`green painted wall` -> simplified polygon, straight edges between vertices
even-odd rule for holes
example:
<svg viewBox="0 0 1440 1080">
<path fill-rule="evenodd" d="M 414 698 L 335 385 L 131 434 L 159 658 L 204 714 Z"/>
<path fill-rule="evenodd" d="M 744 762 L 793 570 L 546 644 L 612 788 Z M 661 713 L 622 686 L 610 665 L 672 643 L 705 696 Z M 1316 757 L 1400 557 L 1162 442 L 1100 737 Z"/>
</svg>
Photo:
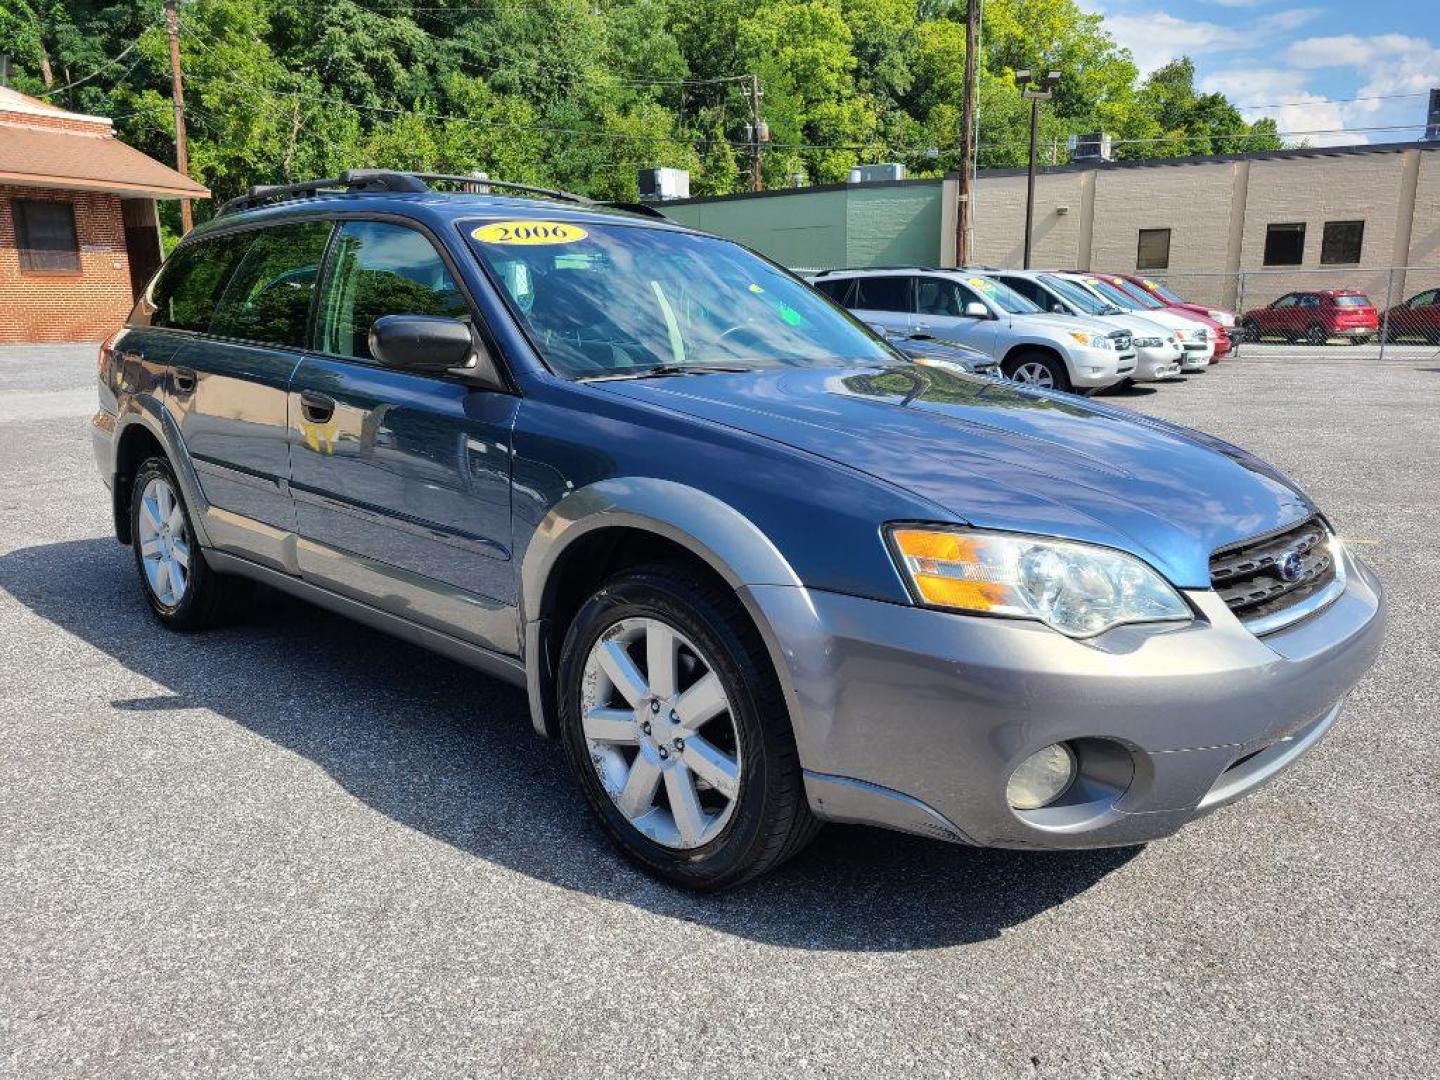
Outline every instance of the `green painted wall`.
<svg viewBox="0 0 1440 1080">
<path fill-rule="evenodd" d="M 834 189 L 805 189 L 771 192 L 762 197 L 725 197 L 678 204 L 661 204 L 664 214 L 679 223 L 742 242 L 786 266 L 798 269 L 894 264 L 937 265 L 941 256 L 941 184 L 940 180 L 886 185 L 857 185 Z"/>
</svg>

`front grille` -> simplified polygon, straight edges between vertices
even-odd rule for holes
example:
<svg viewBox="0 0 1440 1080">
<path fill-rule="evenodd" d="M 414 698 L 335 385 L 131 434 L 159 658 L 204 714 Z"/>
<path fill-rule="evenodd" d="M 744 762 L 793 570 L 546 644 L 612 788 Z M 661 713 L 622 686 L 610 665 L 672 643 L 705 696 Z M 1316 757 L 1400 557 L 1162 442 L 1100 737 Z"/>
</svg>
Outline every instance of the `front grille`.
<svg viewBox="0 0 1440 1080">
<path fill-rule="evenodd" d="M 1196 337 L 1199 342 L 1204 343 L 1208 342 L 1209 336 L 1209 332 L 1208 328 L 1202 327 L 1196 331 Z"/>
<path fill-rule="evenodd" d="M 1126 352 L 1131 350 L 1132 346 L 1132 337 L 1128 332 L 1122 331 L 1110 332 L 1108 336 L 1112 341 L 1117 352 Z"/>
<path fill-rule="evenodd" d="M 1336 578 L 1328 531 L 1319 518 L 1313 518 L 1297 526 L 1217 551 L 1210 559 L 1211 585 L 1237 617 L 1248 623 L 1266 620 L 1313 597 L 1329 587 Z"/>
</svg>

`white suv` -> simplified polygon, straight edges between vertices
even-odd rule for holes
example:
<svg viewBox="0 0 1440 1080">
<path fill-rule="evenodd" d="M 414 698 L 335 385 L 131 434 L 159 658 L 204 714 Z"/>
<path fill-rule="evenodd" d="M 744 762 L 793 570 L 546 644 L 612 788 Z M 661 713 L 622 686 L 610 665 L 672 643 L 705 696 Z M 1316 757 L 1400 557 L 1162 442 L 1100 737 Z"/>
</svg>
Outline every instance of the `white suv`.
<svg viewBox="0 0 1440 1080">
<path fill-rule="evenodd" d="M 1048 314 L 1003 284 L 974 271 L 905 267 L 826 271 L 810 278 L 812 285 L 869 323 L 959 342 L 991 355 L 1011 380 L 1062 390 L 1088 392 L 1115 384 L 1134 373 L 1137 358 L 1128 333 L 1091 318 Z"/>
<path fill-rule="evenodd" d="M 1130 332 L 1137 355 L 1136 367 L 1130 378 L 1136 382 L 1152 382 L 1179 377 L 1185 352 L 1173 329 L 1138 313 L 1117 313 L 1113 307 L 1076 283 L 1049 272 L 1004 270 L 986 273 L 1021 294 L 1047 312 L 1095 318 L 1114 328 Z"/>
<path fill-rule="evenodd" d="M 1201 371 L 1208 367 L 1214 355 L 1215 342 L 1211 339 L 1207 328 L 1193 320 L 1163 309 L 1158 303 L 1155 308 L 1140 307 L 1140 302 L 1115 286 L 1093 275 L 1076 272 L 1062 272 L 1056 276 L 1079 285 L 1117 313 L 1135 313 L 1170 327 L 1186 351 L 1181 365 L 1184 372 Z"/>
</svg>

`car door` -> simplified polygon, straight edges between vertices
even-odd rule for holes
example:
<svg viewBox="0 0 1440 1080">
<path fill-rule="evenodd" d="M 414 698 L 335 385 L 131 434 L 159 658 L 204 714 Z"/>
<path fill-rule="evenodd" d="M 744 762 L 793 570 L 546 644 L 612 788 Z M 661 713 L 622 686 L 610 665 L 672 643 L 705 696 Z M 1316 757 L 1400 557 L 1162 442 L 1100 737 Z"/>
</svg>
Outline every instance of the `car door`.
<svg viewBox="0 0 1440 1080">
<path fill-rule="evenodd" d="M 912 331 L 943 339 L 956 341 L 979 350 L 996 359 L 999 324 L 995 319 L 967 314 L 968 305 L 977 303 L 989 310 L 976 289 L 955 280 L 934 276 L 916 278 L 915 295 L 916 312 L 912 324 Z"/>
<path fill-rule="evenodd" d="M 509 394 L 477 389 L 456 378 L 384 368 L 371 356 L 367 337 L 374 320 L 389 314 L 443 315 L 473 324 L 476 318 L 455 271 L 428 236 L 408 224 L 355 218 L 338 223 L 317 307 L 315 349 L 300 365 L 290 385 L 291 484 L 298 518 L 298 561 L 303 578 L 397 614 L 510 654 L 519 651 L 510 513 L 511 431 L 519 398 Z"/>
<path fill-rule="evenodd" d="M 212 509 L 206 524 L 215 545 L 282 568 L 294 569 L 288 544 L 295 527 L 294 507 L 288 491 L 289 465 L 287 387 L 306 347 L 311 299 L 331 226 L 326 222 L 313 220 L 287 223 L 216 237 L 208 272 L 218 280 L 212 292 L 198 288 L 192 302 L 200 303 L 202 291 L 214 296 L 204 333 L 190 334 L 173 357 L 170 404 L 207 501 Z"/>
<path fill-rule="evenodd" d="M 1285 335 L 1294 332 L 1295 317 L 1297 313 L 1296 306 L 1299 298 L 1297 294 L 1287 294 L 1276 301 L 1267 309 L 1263 309 L 1262 329 L 1269 332 Z"/>
<path fill-rule="evenodd" d="M 856 277 L 854 292 L 848 297 L 848 303 L 855 315 L 870 324 L 905 333 L 911 330 L 913 307 L 912 278 L 902 275 Z"/>
<path fill-rule="evenodd" d="M 1440 335 L 1440 290 L 1432 290 L 1415 298 L 1410 305 L 1411 310 L 1407 312 L 1407 327 L 1411 328 L 1408 332 L 1428 335 L 1433 339 L 1436 335 Z"/>
</svg>

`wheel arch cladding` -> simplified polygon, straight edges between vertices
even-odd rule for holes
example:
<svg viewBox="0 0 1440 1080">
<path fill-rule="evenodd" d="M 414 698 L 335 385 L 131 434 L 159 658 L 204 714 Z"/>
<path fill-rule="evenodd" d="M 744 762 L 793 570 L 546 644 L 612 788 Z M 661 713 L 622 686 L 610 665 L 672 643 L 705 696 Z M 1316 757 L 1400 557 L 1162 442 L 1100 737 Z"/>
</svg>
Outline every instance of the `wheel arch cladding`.
<svg viewBox="0 0 1440 1080">
<path fill-rule="evenodd" d="M 532 722 L 541 734 L 554 735 L 556 719 L 554 679 L 559 641 L 565 626 L 556 624 L 556 615 L 565 616 L 565 605 L 575 606 L 564 590 L 576 581 L 574 560 L 594 556 L 605 560 L 602 568 L 587 567 L 577 578 L 581 581 L 653 558 L 687 564 L 731 588 L 760 634 L 789 698 L 790 691 L 776 641 L 744 587 L 754 585 L 800 586 L 800 579 L 773 543 L 753 522 L 716 497 L 684 484 L 653 478 L 619 478 L 602 481 L 574 492 L 553 506 L 536 528 L 521 564 L 521 601 L 525 632 L 526 671 Z M 625 547 L 631 543 L 643 546 L 639 552 Z"/>
</svg>

